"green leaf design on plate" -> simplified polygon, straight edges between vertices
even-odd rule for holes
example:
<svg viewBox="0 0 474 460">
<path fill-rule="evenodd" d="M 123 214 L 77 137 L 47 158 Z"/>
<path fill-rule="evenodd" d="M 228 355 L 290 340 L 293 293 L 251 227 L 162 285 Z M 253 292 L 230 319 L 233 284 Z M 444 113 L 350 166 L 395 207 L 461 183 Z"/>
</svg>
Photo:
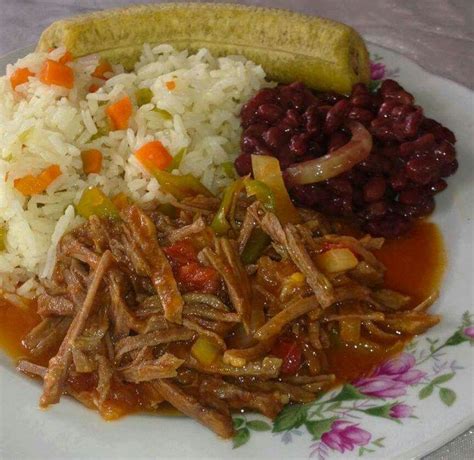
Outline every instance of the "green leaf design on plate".
<svg viewBox="0 0 474 460">
<path fill-rule="evenodd" d="M 273 423 L 273 432 L 281 432 L 290 430 L 294 428 L 298 428 L 306 421 L 309 408 L 309 405 L 291 405 L 285 407 L 278 415 L 275 419 Z"/>
<path fill-rule="evenodd" d="M 375 450 L 364 447 L 360 447 L 358 452 L 358 456 L 360 457 L 364 455 L 366 453 L 371 453 L 375 452 Z"/>
<path fill-rule="evenodd" d="M 432 380 L 431 384 L 433 385 L 437 385 L 443 383 L 444 383 L 450 380 L 454 377 L 455 373 L 447 373 L 449 374 L 444 374 L 437 377 Z"/>
<path fill-rule="evenodd" d="M 319 440 L 323 434 L 329 431 L 333 422 L 338 418 L 336 417 L 332 417 L 327 419 L 314 421 L 306 421 L 305 425 L 309 433 L 313 436 L 313 440 Z"/>
<path fill-rule="evenodd" d="M 370 415 L 379 417 L 388 418 L 393 418 L 391 417 L 390 416 L 390 411 L 393 406 L 398 403 L 389 403 L 383 405 L 369 408 L 364 410 L 364 412 Z"/>
<path fill-rule="evenodd" d="M 455 402 L 456 398 L 456 394 L 453 390 L 446 388 L 440 388 L 439 392 L 439 396 L 442 402 L 449 407 L 450 406 Z"/>
<path fill-rule="evenodd" d="M 424 387 L 419 391 L 418 396 L 420 400 L 424 399 L 428 397 L 432 394 L 434 387 L 434 385 L 430 384 L 428 384 L 428 385 Z"/>
<path fill-rule="evenodd" d="M 341 390 L 335 397 L 331 399 L 332 402 L 339 401 L 355 400 L 362 399 L 367 399 L 367 396 L 365 396 L 358 391 L 354 386 L 349 384 L 345 384 Z"/>
<path fill-rule="evenodd" d="M 250 438 L 250 432 L 247 428 L 243 428 L 238 430 L 237 431 L 233 438 L 233 448 L 235 449 L 239 447 L 240 447 L 248 442 Z"/>
<path fill-rule="evenodd" d="M 463 313 L 462 320 L 462 327 L 467 327 L 471 325 L 472 325 L 473 321 L 474 315 L 469 312 L 470 311 L 466 311 Z"/>
<path fill-rule="evenodd" d="M 444 345 L 447 346 L 453 346 L 457 345 L 466 341 L 468 341 L 468 338 L 463 335 L 461 331 L 457 330 L 452 336 L 447 339 Z"/>
<path fill-rule="evenodd" d="M 245 419 L 244 419 L 240 417 L 237 417 L 233 419 L 233 425 L 235 429 L 238 429 L 245 424 Z"/>
<path fill-rule="evenodd" d="M 261 420 L 254 420 L 247 422 L 247 427 L 252 430 L 257 431 L 267 431 L 271 430 L 271 426 L 266 422 Z"/>
<path fill-rule="evenodd" d="M 383 440 L 386 438 L 382 437 L 380 438 L 379 438 L 373 441 L 372 444 L 376 445 L 378 447 L 384 447 Z"/>
<path fill-rule="evenodd" d="M 342 404 L 342 401 L 338 401 L 329 405 L 326 409 L 326 411 L 333 411 L 340 408 Z"/>
</svg>

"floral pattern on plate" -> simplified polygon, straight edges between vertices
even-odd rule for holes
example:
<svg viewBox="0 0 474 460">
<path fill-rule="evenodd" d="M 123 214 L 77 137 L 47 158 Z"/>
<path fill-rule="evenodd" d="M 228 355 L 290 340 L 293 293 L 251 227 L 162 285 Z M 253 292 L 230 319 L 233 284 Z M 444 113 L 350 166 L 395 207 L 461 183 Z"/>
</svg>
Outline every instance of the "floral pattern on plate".
<svg viewBox="0 0 474 460">
<path fill-rule="evenodd" d="M 305 404 L 291 405 L 284 408 L 271 425 L 260 419 L 249 420 L 246 416 L 235 416 L 234 421 L 236 432 L 234 439 L 234 448 L 249 442 L 252 431 L 271 431 L 285 444 L 291 443 L 295 438 L 302 437 L 305 432 L 312 436 L 312 442 L 309 447 L 309 457 L 324 460 L 336 451 L 343 453 L 357 450 L 359 456 L 373 452 L 384 447 L 384 437 L 376 437 L 362 426 L 366 416 L 386 418 L 400 425 L 407 418 L 416 418 L 416 407 L 405 403 L 404 397 L 410 393 L 415 393 L 420 401 L 437 394 L 441 402 L 448 407 L 452 406 L 457 400 L 456 392 L 449 387 L 449 383 L 463 367 L 456 360 L 444 354 L 444 349 L 468 343 L 474 346 L 474 318 L 469 312 L 465 312 L 458 328 L 444 342 L 441 338 L 421 337 L 408 345 L 405 351 L 377 367 L 369 376 L 355 380 L 339 389 L 324 395 L 320 400 Z"/>
</svg>

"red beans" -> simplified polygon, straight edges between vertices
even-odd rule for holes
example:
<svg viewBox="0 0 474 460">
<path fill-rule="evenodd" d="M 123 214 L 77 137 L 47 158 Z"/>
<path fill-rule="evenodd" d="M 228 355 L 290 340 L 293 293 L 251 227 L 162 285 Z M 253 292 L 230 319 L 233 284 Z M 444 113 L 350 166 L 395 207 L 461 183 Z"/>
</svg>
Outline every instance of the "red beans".
<svg viewBox="0 0 474 460">
<path fill-rule="evenodd" d="M 302 156 L 306 154 L 308 150 L 308 145 L 309 137 L 307 133 L 299 133 L 292 136 L 290 142 L 290 149 L 292 153 L 296 156 Z"/>
<path fill-rule="evenodd" d="M 365 184 L 363 188 L 363 192 L 364 200 L 369 203 L 378 201 L 382 199 L 385 193 L 386 189 L 386 182 L 384 178 L 380 176 L 374 176 Z"/>
<path fill-rule="evenodd" d="M 418 184 L 426 185 L 436 179 L 440 174 L 440 169 L 435 156 L 428 153 L 423 153 L 410 159 L 406 164 L 406 173 L 409 179 Z"/>
<path fill-rule="evenodd" d="M 414 141 L 402 143 L 399 148 L 399 156 L 407 156 L 416 153 L 425 151 L 429 149 L 434 145 L 435 141 L 433 134 L 429 133 L 420 137 Z"/>
<path fill-rule="evenodd" d="M 348 113 L 347 118 L 357 121 L 367 126 L 374 118 L 374 116 L 370 110 L 368 110 L 358 107 L 353 107 Z"/>
<path fill-rule="evenodd" d="M 251 174 L 251 154 L 265 154 L 277 157 L 283 170 L 294 163 L 316 158 L 338 149 L 351 140 L 345 125 L 348 120 L 358 120 L 369 129 L 373 137 L 373 150 L 367 159 L 346 173 L 324 182 L 291 188 L 289 193 L 297 203 L 329 214 L 357 217 L 365 230 L 375 235 L 395 237 L 407 231 L 413 219 L 429 214 L 434 208 L 433 195 L 445 189 L 447 185 L 444 178 L 454 173 L 458 167 L 454 145 L 456 140 L 453 132 L 436 121 L 425 117 L 422 108 L 414 104 L 414 97 L 393 80 L 385 80 L 378 91 L 372 94 L 364 84 L 357 83 L 348 97 L 333 93 L 313 93 L 300 82 L 260 90 L 241 110 L 241 124 L 244 129 L 241 140 L 241 153 L 234 164 L 239 175 Z"/>
<path fill-rule="evenodd" d="M 447 188 L 447 184 L 445 180 L 441 179 L 440 179 L 430 184 L 429 189 L 432 194 L 435 194 L 440 192 L 446 189 Z"/>
<path fill-rule="evenodd" d="M 243 153 L 236 158 L 234 165 L 238 174 L 241 176 L 244 176 L 252 173 L 252 168 L 251 155 L 249 154 L 245 154 Z"/>
<path fill-rule="evenodd" d="M 268 123 L 274 123 L 279 120 L 283 112 L 282 108 L 276 104 L 272 104 L 266 103 L 268 104 L 263 104 L 258 107 L 257 112 L 257 116 L 264 121 Z"/>
<path fill-rule="evenodd" d="M 288 143 L 288 134 L 283 129 L 279 127 L 273 126 L 267 130 L 261 135 L 266 144 L 272 148 L 277 149 Z"/>
<path fill-rule="evenodd" d="M 324 134 L 331 134 L 335 132 L 342 124 L 345 118 L 350 105 L 347 99 L 342 99 L 335 104 L 327 113 L 326 118 L 324 125 Z"/>
</svg>

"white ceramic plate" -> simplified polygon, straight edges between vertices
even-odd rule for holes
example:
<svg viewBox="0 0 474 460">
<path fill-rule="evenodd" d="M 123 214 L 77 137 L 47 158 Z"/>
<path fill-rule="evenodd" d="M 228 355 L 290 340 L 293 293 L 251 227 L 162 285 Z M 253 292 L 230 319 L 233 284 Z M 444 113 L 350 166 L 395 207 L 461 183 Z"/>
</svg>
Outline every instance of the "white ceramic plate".
<svg viewBox="0 0 474 460">
<path fill-rule="evenodd" d="M 220 440 L 211 432 L 190 419 L 179 417 L 130 416 L 117 422 L 106 423 L 95 413 L 67 398 L 47 411 L 38 410 L 37 404 L 40 388 L 38 384 L 16 373 L 9 357 L 0 354 L 0 458 L 7 459 L 151 458 L 276 459 L 315 458 L 321 460 L 365 456 L 369 458 L 408 458 L 422 456 L 444 444 L 473 424 L 473 351 L 474 331 L 472 314 L 473 294 L 473 185 L 472 172 L 474 168 L 472 135 L 474 98 L 471 91 L 455 83 L 428 73 L 411 61 L 395 53 L 377 46 L 369 46 L 377 63 L 385 65 L 385 76 L 395 74 L 398 81 L 416 96 L 417 101 L 428 114 L 452 129 L 459 140 L 456 145 L 460 164 L 457 174 L 449 180 L 449 188 L 437 198 L 437 207 L 432 219 L 439 225 L 444 237 L 449 260 L 440 298 L 432 310 L 443 315 L 443 322 L 421 337 L 400 357 L 381 367 L 371 381 L 335 390 L 317 403 L 288 410 L 272 426 L 253 415 L 237 418 L 239 448 L 233 449 L 233 443 Z M 9 63 L 25 55 L 31 47 L 10 54 L 0 60 L 0 72 Z M 382 73 L 381 65 L 373 70 Z"/>
</svg>

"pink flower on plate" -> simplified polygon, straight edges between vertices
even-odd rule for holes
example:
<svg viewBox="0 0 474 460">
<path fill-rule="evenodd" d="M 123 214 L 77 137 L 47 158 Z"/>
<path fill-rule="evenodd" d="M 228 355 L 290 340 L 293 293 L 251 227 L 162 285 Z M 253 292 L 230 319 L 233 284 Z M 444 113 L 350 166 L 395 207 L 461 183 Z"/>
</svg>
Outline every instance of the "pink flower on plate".
<svg viewBox="0 0 474 460">
<path fill-rule="evenodd" d="M 407 353 L 403 353 L 398 356 L 391 359 L 377 368 L 370 377 L 360 378 L 353 382 L 360 392 L 369 396 L 384 398 L 395 398 L 406 394 L 407 386 L 416 384 L 427 374 L 414 368 L 416 361 L 413 355 Z"/>
<path fill-rule="evenodd" d="M 362 378 L 357 380 L 354 384 L 362 394 L 369 396 L 380 398 L 394 398 L 405 395 L 407 385 L 402 382 L 399 382 L 386 377 L 369 377 L 367 378 Z"/>
<path fill-rule="evenodd" d="M 323 434 L 321 438 L 322 442 L 332 449 L 343 453 L 347 450 L 352 451 L 355 446 L 363 446 L 369 443 L 371 436 L 368 432 L 358 427 L 358 424 L 352 424 L 347 421 L 337 420 L 332 423 L 330 431 Z"/>
<path fill-rule="evenodd" d="M 466 327 L 463 331 L 463 334 L 467 337 L 471 339 L 474 339 L 474 326 L 468 326 L 470 327 Z"/>
<path fill-rule="evenodd" d="M 371 80 L 379 80 L 385 77 L 386 67 L 383 63 L 371 62 L 370 62 L 370 66 Z"/>
<path fill-rule="evenodd" d="M 397 419 L 410 417 L 411 416 L 413 412 L 413 408 L 412 407 L 405 404 L 404 404 L 398 403 L 400 404 L 396 404 L 391 408 L 389 413 L 390 417 L 397 418 Z"/>
</svg>

